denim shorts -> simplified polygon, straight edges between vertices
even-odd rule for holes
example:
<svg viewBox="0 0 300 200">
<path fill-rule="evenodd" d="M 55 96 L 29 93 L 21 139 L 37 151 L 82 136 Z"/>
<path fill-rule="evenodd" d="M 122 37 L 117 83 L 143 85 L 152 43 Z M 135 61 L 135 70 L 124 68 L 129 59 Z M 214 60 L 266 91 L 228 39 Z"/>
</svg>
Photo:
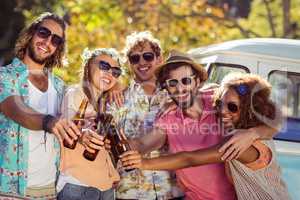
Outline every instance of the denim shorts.
<svg viewBox="0 0 300 200">
<path fill-rule="evenodd" d="M 62 190 L 58 193 L 57 200 L 113 200 L 115 199 L 114 190 L 115 189 L 111 189 L 104 191 L 100 191 L 99 189 L 92 187 L 87 187 L 73 184 L 67 183 Z"/>
</svg>

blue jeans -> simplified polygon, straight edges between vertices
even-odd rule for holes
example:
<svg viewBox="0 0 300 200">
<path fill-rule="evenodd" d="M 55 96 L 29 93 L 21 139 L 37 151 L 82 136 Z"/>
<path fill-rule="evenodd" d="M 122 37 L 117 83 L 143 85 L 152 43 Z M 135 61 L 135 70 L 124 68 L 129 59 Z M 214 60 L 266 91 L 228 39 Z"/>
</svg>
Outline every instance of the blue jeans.
<svg viewBox="0 0 300 200">
<path fill-rule="evenodd" d="M 67 183 L 62 190 L 58 193 L 57 200 L 113 200 L 115 199 L 114 194 L 114 189 L 110 189 L 105 191 L 100 191 L 99 189 L 92 187 L 78 186 L 80 185 L 71 184 Z"/>
</svg>

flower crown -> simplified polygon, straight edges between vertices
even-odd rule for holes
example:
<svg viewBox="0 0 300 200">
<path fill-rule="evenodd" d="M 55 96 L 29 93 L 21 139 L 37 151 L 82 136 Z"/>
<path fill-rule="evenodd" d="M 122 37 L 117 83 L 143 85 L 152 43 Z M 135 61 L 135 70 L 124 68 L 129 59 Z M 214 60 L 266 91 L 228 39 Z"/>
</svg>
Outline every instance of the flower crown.
<svg viewBox="0 0 300 200">
<path fill-rule="evenodd" d="M 122 62 L 121 57 L 117 50 L 113 48 L 99 48 L 92 50 L 90 50 L 87 48 L 86 47 L 81 55 L 83 65 L 86 65 L 91 58 L 101 55 L 107 55 L 111 57 L 113 59 L 117 61 L 120 66 Z"/>
<path fill-rule="evenodd" d="M 242 96 L 246 95 L 249 91 L 250 89 L 248 85 L 244 84 L 241 84 L 236 87 L 235 88 L 236 92 L 240 95 Z"/>
</svg>

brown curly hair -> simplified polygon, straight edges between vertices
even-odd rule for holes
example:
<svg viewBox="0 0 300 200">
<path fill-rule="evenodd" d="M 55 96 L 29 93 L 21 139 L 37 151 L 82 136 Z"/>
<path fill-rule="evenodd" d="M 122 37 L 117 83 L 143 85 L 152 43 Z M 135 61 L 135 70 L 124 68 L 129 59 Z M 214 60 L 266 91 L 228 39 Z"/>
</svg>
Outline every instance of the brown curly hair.
<svg viewBox="0 0 300 200">
<path fill-rule="evenodd" d="M 240 118 L 235 127 L 241 129 L 246 129 L 254 127 L 265 124 L 267 120 L 275 120 L 275 104 L 271 101 L 270 97 L 271 91 L 271 86 L 266 80 L 259 76 L 254 74 L 231 73 L 224 77 L 222 81 L 220 88 L 216 91 L 214 100 L 215 104 L 214 104 L 217 108 L 217 102 L 220 101 L 222 96 L 227 89 L 234 89 L 238 95 L 240 100 Z M 220 116 L 220 109 L 216 109 L 218 110 L 218 116 Z M 243 88 L 242 92 L 240 88 Z"/>
<path fill-rule="evenodd" d="M 63 30 L 63 38 L 65 42 L 66 38 L 65 33 L 66 25 L 63 19 L 57 15 L 52 13 L 47 12 L 42 14 L 27 27 L 22 30 L 16 42 L 15 49 L 15 56 L 20 59 L 23 60 L 26 52 L 26 50 L 32 39 L 37 29 L 41 24 L 43 22 L 46 20 L 52 20 L 56 22 L 60 25 Z M 65 51 L 65 47 L 66 45 L 64 41 L 61 45 L 59 45 L 53 55 L 48 59 L 47 60 L 44 67 L 50 70 L 55 66 L 60 67 L 64 66 L 63 65 L 63 58 Z"/>
<path fill-rule="evenodd" d="M 124 56 L 125 54 L 127 58 L 131 55 L 132 51 L 137 48 L 144 48 L 147 43 L 148 43 L 155 54 L 158 57 L 162 55 L 162 49 L 159 40 L 153 37 L 152 33 L 149 31 L 143 31 L 141 32 L 134 32 L 126 37 L 126 42 L 125 47 L 123 50 Z"/>
<path fill-rule="evenodd" d="M 145 47 L 147 43 L 148 43 L 153 51 L 157 57 L 161 55 L 161 49 L 158 44 L 152 42 L 147 40 L 143 40 L 145 41 L 140 41 L 136 43 L 134 47 L 132 47 L 132 49 L 128 52 L 126 56 L 129 57 L 134 49 L 138 48 L 142 48 L 141 49 Z"/>
</svg>

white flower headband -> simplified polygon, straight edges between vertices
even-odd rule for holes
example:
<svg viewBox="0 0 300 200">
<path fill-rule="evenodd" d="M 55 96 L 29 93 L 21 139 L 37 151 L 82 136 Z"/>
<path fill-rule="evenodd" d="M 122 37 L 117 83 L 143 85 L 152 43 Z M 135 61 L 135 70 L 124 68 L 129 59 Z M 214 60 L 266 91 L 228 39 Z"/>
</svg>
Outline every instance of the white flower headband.
<svg viewBox="0 0 300 200">
<path fill-rule="evenodd" d="M 101 55 L 107 55 L 111 57 L 113 59 L 117 61 L 121 68 L 122 61 L 120 55 L 116 49 L 112 48 L 99 48 L 92 50 L 90 50 L 87 48 L 86 47 L 81 55 L 82 60 L 83 64 L 83 66 L 85 66 L 91 58 Z"/>
</svg>

